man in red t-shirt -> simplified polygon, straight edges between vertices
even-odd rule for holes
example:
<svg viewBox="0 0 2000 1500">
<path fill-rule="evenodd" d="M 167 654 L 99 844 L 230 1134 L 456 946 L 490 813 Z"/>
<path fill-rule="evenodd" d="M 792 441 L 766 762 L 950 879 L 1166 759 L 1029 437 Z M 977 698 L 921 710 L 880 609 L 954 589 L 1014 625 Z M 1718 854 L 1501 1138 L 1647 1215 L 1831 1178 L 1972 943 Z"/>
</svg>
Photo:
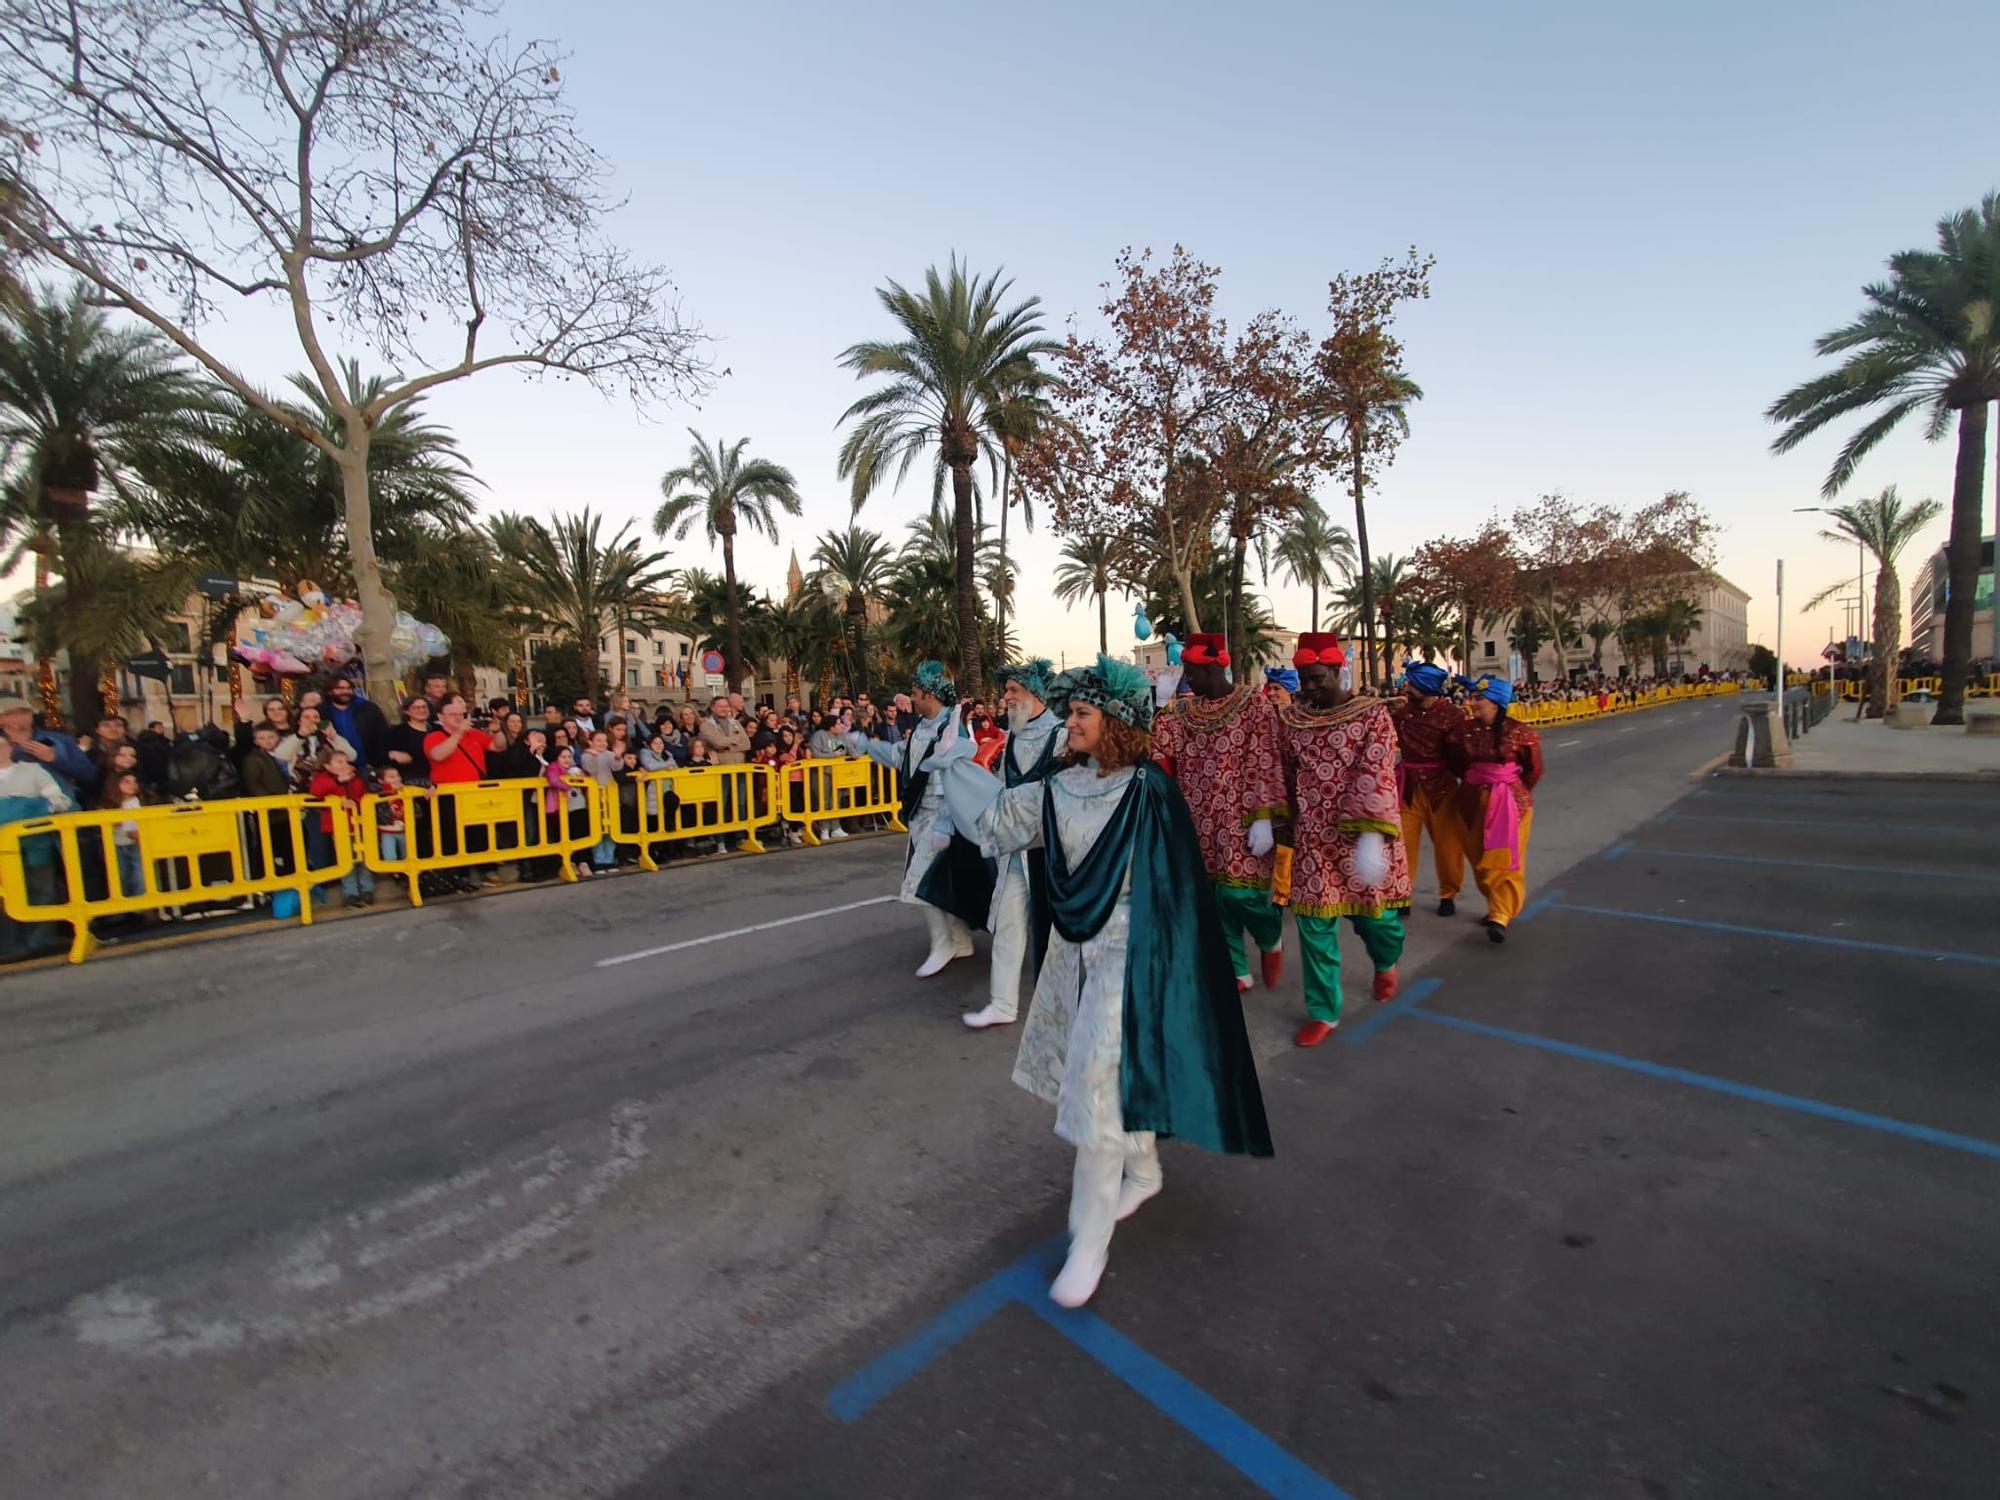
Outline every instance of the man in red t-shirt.
<svg viewBox="0 0 2000 1500">
<path fill-rule="evenodd" d="M 440 788 L 482 781 L 486 776 L 486 758 L 492 742 L 488 735 L 468 724 L 466 701 L 461 696 L 451 696 L 437 712 L 440 727 L 424 738 L 424 751 L 430 763 L 433 784 Z M 448 795 L 438 799 L 437 818 L 440 853 L 449 857 L 459 853 L 456 799 Z M 466 853 L 486 853 L 486 829 L 474 829 L 468 836 Z M 465 889 L 474 888 L 474 882 L 469 877 L 458 882 Z M 489 871 L 485 883 L 498 884 Z"/>
</svg>

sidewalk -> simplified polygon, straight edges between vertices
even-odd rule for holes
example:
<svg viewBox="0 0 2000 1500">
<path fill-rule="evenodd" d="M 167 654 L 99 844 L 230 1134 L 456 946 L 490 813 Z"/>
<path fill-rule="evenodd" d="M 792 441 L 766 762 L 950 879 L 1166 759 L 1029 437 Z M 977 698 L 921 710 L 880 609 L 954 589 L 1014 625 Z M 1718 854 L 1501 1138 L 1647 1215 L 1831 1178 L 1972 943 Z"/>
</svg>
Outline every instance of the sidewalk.
<svg viewBox="0 0 2000 1500">
<path fill-rule="evenodd" d="M 1887 728 L 1881 720 L 1854 721 L 1852 705 L 1844 705 L 1806 735 L 1791 742 L 1794 758 L 1791 774 L 1897 774 L 1943 776 L 2000 775 L 2000 736 L 1972 736 L 1962 727 Z"/>
</svg>

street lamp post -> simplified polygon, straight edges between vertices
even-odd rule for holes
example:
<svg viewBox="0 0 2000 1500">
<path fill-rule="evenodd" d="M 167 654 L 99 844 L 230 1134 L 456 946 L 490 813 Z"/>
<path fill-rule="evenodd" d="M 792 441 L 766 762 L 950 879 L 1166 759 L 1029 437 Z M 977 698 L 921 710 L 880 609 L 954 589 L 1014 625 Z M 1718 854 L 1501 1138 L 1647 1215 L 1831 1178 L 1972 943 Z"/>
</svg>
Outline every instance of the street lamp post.
<svg viewBox="0 0 2000 1500">
<path fill-rule="evenodd" d="M 1866 617 L 1866 600 L 1865 583 L 1866 551 L 1864 542 L 1857 535 L 1857 586 L 1855 626 L 1852 633 L 1863 657 L 1868 653 L 1864 634 Z M 1794 513 L 1809 513 L 1838 514 L 1829 507 L 1794 507 Z M 1866 712 L 1867 694 L 1864 676 L 1862 694 L 1857 706 L 1856 721 L 1860 720 Z M 1884 706 L 1886 711 L 1888 697 L 1887 684 L 1887 673 L 1894 670 L 1894 661 L 1885 657 L 1885 679 Z M 1885 643 L 1877 642 L 1874 647 L 1878 653 L 1882 651 Z"/>
</svg>

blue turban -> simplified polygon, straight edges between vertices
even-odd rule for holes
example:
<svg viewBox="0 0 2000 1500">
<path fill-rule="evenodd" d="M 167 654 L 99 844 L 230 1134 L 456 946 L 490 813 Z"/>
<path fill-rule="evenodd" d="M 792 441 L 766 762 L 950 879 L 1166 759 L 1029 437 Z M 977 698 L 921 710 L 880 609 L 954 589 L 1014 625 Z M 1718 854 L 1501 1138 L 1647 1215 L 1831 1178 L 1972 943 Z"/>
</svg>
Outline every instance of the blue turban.
<svg viewBox="0 0 2000 1500">
<path fill-rule="evenodd" d="M 1504 708 L 1510 705 L 1514 696 L 1511 682 L 1503 678 L 1488 675 L 1475 679 L 1460 679 L 1469 689 L 1473 696 L 1485 698 Z"/>
<path fill-rule="evenodd" d="M 1409 686 L 1424 696 L 1444 696 L 1450 679 L 1445 670 L 1431 663 L 1413 662 L 1406 665 L 1405 678 Z"/>
<path fill-rule="evenodd" d="M 1293 693 L 1298 693 L 1300 685 L 1298 673 L 1295 668 L 1287 667 L 1264 668 L 1264 674 L 1267 684 L 1275 684 L 1283 687 Z"/>
<path fill-rule="evenodd" d="M 934 660 L 927 660 L 919 664 L 914 674 L 914 689 L 931 694 L 947 706 L 956 705 L 959 695 L 955 682 L 941 662 Z"/>
</svg>

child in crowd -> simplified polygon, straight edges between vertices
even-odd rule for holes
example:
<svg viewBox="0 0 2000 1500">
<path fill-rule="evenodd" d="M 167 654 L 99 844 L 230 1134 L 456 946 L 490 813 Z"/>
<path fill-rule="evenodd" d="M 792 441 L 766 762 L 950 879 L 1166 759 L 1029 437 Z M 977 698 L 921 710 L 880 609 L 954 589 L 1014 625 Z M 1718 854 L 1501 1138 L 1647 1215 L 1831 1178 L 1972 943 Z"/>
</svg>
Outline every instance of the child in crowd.
<svg viewBox="0 0 2000 1500">
<path fill-rule="evenodd" d="M 620 756 L 610 749 L 608 731 L 601 729 L 590 732 L 587 738 L 587 748 L 578 761 L 582 773 L 599 784 L 602 795 L 608 799 L 613 796 L 612 788 L 620 763 Z M 592 853 L 591 861 L 594 873 L 607 871 L 614 867 L 617 845 L 611 838 L 600 838 Z"/>
<path fill-rule="evenodd" d="M 559 838 L 559 825 L 554 820 L 566 812 L 569 838 L 578 838 L 588 831 L 588 796 L 581 788 L 568 786 L 569 779 L 577 774 L 574 751 L 565 745 L 557 753 L 545 772 L 545 779 L 549 788 L 545 801 L 545 810 L 551 821 L 551 839 Z M 591 863 L 580 859 L 574 864 L 578 876 L 587 876 L 592 873 Z"/>
<path fill-rule="evenodd" d="M 378 779 L 378 790 L 382 799 L 375 808 L 380 857 L 386 865 L 400 862 L 405 856 L 407 831 L 404 806 L 400 798 L 406 787 L 401 772 L 395 765 L 382 769 Z"/>
<path fill-rule="evenodd" d="M 128 898 L 144 893 L 144 876 L 137 821 L 127 819 L 115 823 L 113 835 L 121 893 Z M 136 769 L 119 772 L 103 805 L 122 810 L 139 809 L 143 804 Z"/>
<path fill-rule="evenodd" d="M 355 768 L 351 754 L 335 748 L 326 754 L 312 774 L 309 795 L 333 805 L 342 800 L 352 804 L 351 809 L 330 805 L 319 810 L 316 817 L 307 815 L 308 868 L 322 868 L 335 862 L 337 847 L 335 839 L 349 837 L 349 818 L 358 818 L 361 801 L 368 793 L 367 784 Z M 363 864 L 356 862 L 340 881 L 348 908 L 374 904 L 374 874 Z"/>
</svg>

